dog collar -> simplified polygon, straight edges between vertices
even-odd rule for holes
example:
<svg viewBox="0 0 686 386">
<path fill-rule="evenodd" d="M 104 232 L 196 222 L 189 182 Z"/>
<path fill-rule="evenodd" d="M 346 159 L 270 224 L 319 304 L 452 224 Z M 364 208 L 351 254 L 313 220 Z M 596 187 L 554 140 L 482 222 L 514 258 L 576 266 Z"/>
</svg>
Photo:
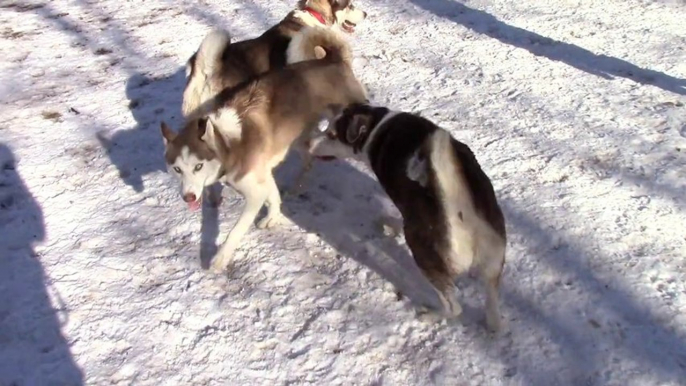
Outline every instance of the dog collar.
<svg viewBox="0 0 686 386">
<path fill-rule="evenodd" d="M 305 11 L 312 15 L 314 17 L 322 24 L 326 25 L 327 24 L 323 16 L 318 12 L 312 8 L 310 7 L 305 7 L 304 10 Z"/>
</svg>

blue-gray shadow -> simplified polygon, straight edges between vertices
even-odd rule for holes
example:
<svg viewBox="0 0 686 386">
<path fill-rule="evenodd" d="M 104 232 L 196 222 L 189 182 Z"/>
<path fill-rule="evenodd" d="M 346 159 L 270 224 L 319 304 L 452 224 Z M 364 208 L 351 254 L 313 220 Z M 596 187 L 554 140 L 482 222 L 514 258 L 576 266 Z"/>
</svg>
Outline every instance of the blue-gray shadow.
<svg viewBox="0 0 686 386">
<path fill-rule="evenodd" d="M 469 7 L 457 1 L 441 0 L 408 0 L 413 4 L 440 17 L 444 18 L 459 24 L 472 31 L 495 39 L 505 44 L 524 49 L 537 56 L 542 56 L 554 61 L 559 61 L 582 71 L 610 80 L 616 77 L 626 78 L 641 84 L 654 86 L 670 92 L 686 96 L 686 80 L 660 72 L 640 67 L 629 62 L 615 57 L 597 54 L 576 45 L 549 38 L 527 30 L 507 24 L 489 13 Z"/>
<path fill-rule="evenodd" d="M 520 288 L 506 278 L 503 293 L 505 305 L 526 325 L 540 331 L 545 331 L 555 345 L 561 348 L 568 369 L 576 373 L 578 377 L 572 383 L 602 384 L 598 374 L 604 372 L 603 354 L 595 349 L 598 334 L 604 342 L 613 341 L 615 354 L 625 360 L 635 361 L 642 367 L 660 377 L 661 381 L 676 381 L 686 379 L 686 341 L 655 314 L 650 304 L 644 304 L 632 294 L 622 281 L 609 281 L 587 264 L 601 253 L 584 247 L 582 241 L 569 237 L 561 237 L 551 234 L 550 227 L 518 209 L 516 204 L 510 200 L 501 200 L 509 227 L 524 238 L 529 260 L 533 259 L 536 265 L 550 267 L 564 277 L 560 290 L 569 291 L 569 297 L 580 291 L 594 302 L 584 305 L 584 309 L 596 311 L 609 319 L 602 322 L 592 320 L 593 314 L 586 318 L 573 314 L 573 310 L 547 310 L 525 298 L 526 288 Z M 558 379 L 559 375 L 543 367 L 530 370 L 529 379 L 536 380 L 535 384 L 546 384 L 546 380 Z M 611 336 L 622 336 L 623 339 L 614 340 Z"/>
<path fill-rule="evenodd" d="M 49 284 L 39 256 L 34 249 L 34 243 L 44 240 L 46 232 L 41 206 L 31 194 L 19 173 L 13 152 L 7 144 L 0 143 L 0 385 L 84 385 L 84 377 L 82 371 L 76 363 L 71 353 L 69 344 L 61 332 L 62 323 L 67 323 L 69 309 L 60 301 L 58 292 L 54 291 L 58 304 L 52 305 L 48 293 Z"/>
<path fill-rule="evenodd" d="M 149 174 L 166 170 L 163 156 L 164 152 L 163 143 L 159 128 L 160 121 L 165 120 L 171 124 L 176 126 L 180 125 L 182 117 L 181 110 L 181 104 L 183 89 L 185 85 L 185 71 L 183 66 L 172 74 L 157 78 L 142 74 L 135 74 L 129 78 L 126 84 L 126 94 L 128 98 L 130 111 L 137 124 L 131 129 L 117 131 L 111 137 L 102 132 L 96 134 L 97 139 L 105 150 L 112 164 L 116 166 L 123 182 L 137 192 L 142 192 L 144 188 L 143 177 Z"/>
</svg>

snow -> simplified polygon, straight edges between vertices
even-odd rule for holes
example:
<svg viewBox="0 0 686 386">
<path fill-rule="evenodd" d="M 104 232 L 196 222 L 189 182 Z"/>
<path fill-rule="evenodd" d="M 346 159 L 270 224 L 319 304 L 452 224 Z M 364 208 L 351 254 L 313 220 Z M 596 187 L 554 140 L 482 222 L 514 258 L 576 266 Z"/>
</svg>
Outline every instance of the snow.
<svg viewBox="0 0 686 386">
<path fill-rule="evenodd" d="M 222 208 L 188 212 L 171 177 L 164 170 L 159 122 L 163 119 L 178 128 L 185 62 L 211 27 L 224 26 L 239 40 L 257 35 L 286 15 L 295 0 L 117 1 L 56 0 L 42 3 L 2 0 L 0 8 L 0 385 L 267 385 L 286 384 L 349 385 L 686 385 L 686 35 L 684 2 L 636 0 L 536 1 L 361 0 L 357 4 L 370 14 L 352 39 L 356 73 L 367 85 L 375 102 L 400 110 L 421 112 L 471 147 L 493 182 L 507 218 L 509 241 L 503 288 L 503 312 L 509 327 L 500 337 L 490 337 L 483 328 L 482 288 L 469 277 L 459 281 L 465 314 L 460 322 L 429 324 L 419 321 L 409 300 L 396 301 L 392 283 L 422 301 L 430 293 L 399 238 L 385 238 L 375 222 L 382 213 L 395 211 L 368 172 L 361 165 L 338 162 L 317 164 L 303 197 L 284 197 L 284 211 L 294 224 L 267 231 L 253 229 L 246 238 L 234 270 L 224 277 L 201 268 L 238 216 L 242 198 L 226 187 Z M 278 170 L 280 186 L 286 189 L 299 167 L 297 157 Z"/>
</svg>

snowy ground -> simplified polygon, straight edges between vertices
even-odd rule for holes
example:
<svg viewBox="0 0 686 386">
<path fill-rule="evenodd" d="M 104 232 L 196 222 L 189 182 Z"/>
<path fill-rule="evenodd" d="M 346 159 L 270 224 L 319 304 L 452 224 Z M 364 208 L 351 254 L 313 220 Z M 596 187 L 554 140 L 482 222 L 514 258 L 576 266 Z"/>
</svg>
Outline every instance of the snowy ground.
<svg viewBox="0 0 686 386">
<path fill-rule="evenodd" d="M 285 15 L 295 0 L 168 1 L 56 0 L 41 3 L 1 0 L 0 11 L 0 386 L 85 384 L 196 385 L 352 384 L 359 385 L 686 385 L 686 30 L 684 1 L 612 0 L 473 0 L 362 0 L 357 4 L 371 14 L 353 40 L 357 72 L 379 104 L 423 113 L 471 146 L 494 183 L 508 220 L 509 246 L 502 298 L 509 332 L 494 340 L 483 330 L 480 287 L 469 278 L 459 282 L 467 312 L 461 323 L 429 325 L 418 322 L 408 301 L 396 302 L 389 283 L 417 290 L 418 299 L 426 288 L 399 240 L 384 239 L 372 222 L 387 203 L 366 171 L 345 163 L 318 164 L 305 197 L 285 199 L 284 210 L 295 224 L 270 231 L 252 230 L 240 252 L 241 260 L 227 278 L 201 269 L 219 235 L 224 236 L 239 213 L 240 198 L 227 188 L 222 209 L 188 213 L 164 168 L 158 124 L 162 118 L 178 126 L 184 63 L 210 28 L 223 25 L 239 38 L 255 36 Z M 299 164 L 293 161 L 280 170 L 281 186 L 287 187 Z"/>
</svg>

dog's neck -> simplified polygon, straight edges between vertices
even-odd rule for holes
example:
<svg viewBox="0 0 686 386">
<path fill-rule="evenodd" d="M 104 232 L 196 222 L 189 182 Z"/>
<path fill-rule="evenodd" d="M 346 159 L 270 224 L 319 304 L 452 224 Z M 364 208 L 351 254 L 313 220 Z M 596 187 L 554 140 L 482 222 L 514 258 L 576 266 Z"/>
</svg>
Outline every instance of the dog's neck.
<svg viewBox="0 0 686 386">
<path fill-rule="evenodd" d="M 310 7 L 305 7 L 303 10 L 311 15 L 316 19 L 322 24 L 325 25 L 327 24 L 326 21 L 322 15 L 317 11 Z"/>
<path fill-rule="evenodd" d="M 376 117 L 375 122 L 372 123 L 372 129 L 369 133 L 361 148 L 361 152 L 364 156 L 368 156 L 370 149 L 374 144 L 375 139 L 385 130 L 384 125 L 388 120 L 401 113 L 400 111 L 395 111 L 385 108 L 377 108 L 376 114 L 383 113 L 382 117 Z"/>
<path fill-rule="evenodd" d="M 326 20 L 322 14 L 315 10 L 307 6 L 306 8 L 293 11 L 292 16 L 304 25 L 309 27 L 324 26 L 328 26 Z"/>
</svg>

